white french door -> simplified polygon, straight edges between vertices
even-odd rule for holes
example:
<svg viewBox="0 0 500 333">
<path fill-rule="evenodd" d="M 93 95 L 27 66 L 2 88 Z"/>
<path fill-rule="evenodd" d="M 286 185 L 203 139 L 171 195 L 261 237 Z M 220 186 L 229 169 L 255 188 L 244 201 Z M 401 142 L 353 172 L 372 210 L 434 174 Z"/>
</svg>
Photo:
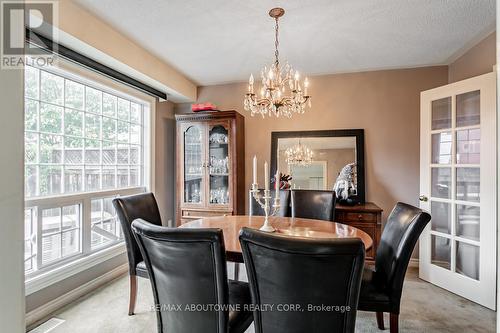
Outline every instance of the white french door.
<svg viewBox="0 0 500 333">
<path fill-rule="evenodd" d="M 496 299 L 496 102 L 496 80 L 494 72 L 426 91 L 421 93 L 420 174 L 420 207 L 430 212 L 432 219 L 420 238 L 420 278 L 494 310 Z"/>
</svg>

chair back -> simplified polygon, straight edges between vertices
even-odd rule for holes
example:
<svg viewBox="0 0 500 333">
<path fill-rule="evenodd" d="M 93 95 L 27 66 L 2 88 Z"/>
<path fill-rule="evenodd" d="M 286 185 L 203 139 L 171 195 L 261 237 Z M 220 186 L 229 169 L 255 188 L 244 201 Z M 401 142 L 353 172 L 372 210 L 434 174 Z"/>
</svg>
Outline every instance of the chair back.
<svg viewBox="0 0 500 333">
<path fill-rule="evenodd" d="M 254 311 L 254 324 L 256 333 L 343 332 L 354 332 L 356 314 L 365 255 L 364 245 L 360 239 L 310 239 L 272 234 L 244 227 L 240 233 L 240 240 L 251 292 L 252 303 L 261 308 Z"/>
<path fill-rule="evenodd" d="M 228 305 L 228 287 L 225 252 L 222 230 L 218 229 L 189 229 L 169 228 L 155 225 L 139 219 L 132 222 L 132 227 L 147 268 L 152 286 L 157 315 L 158 332 L 174 332 L 178 333 L 205 332 L 227 333 L 228 312 L 222 305 Z M 203 308 L 196 308 L 189 310 L 192 305 L 197 306 L 211 306 L 220 305 L 217 309 Z"/>
<path fill-rule="evenodd" d="M 276 216 L 283 217 L 290 217 L 290 190 L 279 190 L 280 198 L 280 207 L 279 211 Z M 257 202 L 254 198 L 251 191 L 249 193 L 249 216 L 264 216 L 265 214 L 264 210 Z M 275 191 L 271 191 L 271 208 L 273 204 L 275 197 Z M 262 196 L 265 190 L 259 189 L 259 192 Z"/>
<path fill-rule="evenodd" d="M 404 203 L 398 202 L 390 214 L 383 230 L 380 242 L 377 249 L 375 264 L 376 282 L 386 288 L 392 299 L 399 299 L 401 295 L 404 279 L 408 264 L 416 243 L 420 235 L 431 218 L 429 214 L 416 207 Z"/>
<path fill-rule="evenodd" d="M 291 190 L 291 197 L 292 217 L 316 219 L 330 221 L 334 221 L 334 217 L 336 200 L 336 196 L 334 191 L 317 190 Z"/>
<path fill-rule="evenodd" d="M 129 266 L 129 273 L 132 275 L 136 275 L 136 265 L 143 260 L 142 256 L 132 232 L 131 228 L 131 224 L 136 218 L 141 218 L 150 222 L 156 225 L 161 225 L 162 223 L 157 203 L 153 194 L 151 193 L 142 193 L 140 194 L 116 198 L 113 200 L 113 204 L 120 222 L 125 240 L 127 251 Z"/>
</svg>

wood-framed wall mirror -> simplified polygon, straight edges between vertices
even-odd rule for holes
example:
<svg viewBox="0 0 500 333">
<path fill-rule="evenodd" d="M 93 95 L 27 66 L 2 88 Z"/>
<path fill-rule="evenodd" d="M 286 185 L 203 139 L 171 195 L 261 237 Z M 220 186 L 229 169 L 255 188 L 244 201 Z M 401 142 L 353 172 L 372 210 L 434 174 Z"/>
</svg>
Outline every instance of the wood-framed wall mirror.
<svg viewBox="0 0 500 333">
<path fill-rule="evenodd" d="M 336 190 L 339 202 L 346 204 L 365 203 L 364 139 L 364 129 L 342 129 L 340 130 L 298 131 L 272 132 L 271 139 L 271 171 L 274 176 L 278 167 L 281 175 L 291 175 L 290 187 L 298 189 Z"/>
</svg>

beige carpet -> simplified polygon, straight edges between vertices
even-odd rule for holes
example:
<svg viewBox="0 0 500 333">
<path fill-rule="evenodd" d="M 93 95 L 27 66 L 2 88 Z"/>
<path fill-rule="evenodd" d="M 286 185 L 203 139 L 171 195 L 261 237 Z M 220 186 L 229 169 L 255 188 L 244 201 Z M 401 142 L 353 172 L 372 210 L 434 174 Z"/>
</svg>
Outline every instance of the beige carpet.
<svg viewBox="0 0 500 333">
<path fill-rule="evenodd" d="M 451 333 L 480 333 L 495 332 L 495 312 L 487 309 L 418 279 L 417 269 L 410 269 L 405 282 L 400 319 L 400 332 Z M 152 297 L 150 286 L 148 280 L 140 279 L 138 301 L 135 316 L 127 316 L 128 303 L 128 280 L 125 276 L 112 282 L 56 313 L 55 317 L 65 319 L 64 323 L 51 332 L 56 333 L 81 333 L 96 332 L 103 333 L 126 332 L 136 333 L 143 332 L 156 332 L 156 320 L 155 313 L 151 311 Z M 374 314 L 358 311 L 356 332 L 378 332 Z M 247 332 L 253 332 L 252 326 Z M 388 317 L 386 317 L 386 327 L 388 324 Z"/>
</svg>

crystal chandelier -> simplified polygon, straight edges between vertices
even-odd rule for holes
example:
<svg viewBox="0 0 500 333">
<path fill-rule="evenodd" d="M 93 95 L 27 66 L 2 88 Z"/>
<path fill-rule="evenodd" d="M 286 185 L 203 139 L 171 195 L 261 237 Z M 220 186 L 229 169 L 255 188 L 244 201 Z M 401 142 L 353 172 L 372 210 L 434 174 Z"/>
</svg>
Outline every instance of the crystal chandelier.
<svg viewBox="0 0 500 333">
<path fill-rule="evenodd" d="M 275 62 L 268 68 L 266 65 L 261 71 L 261 76 L 262 86 L 259 93 L 259 98 L 254 91 L 254 78 L 252 73 L 250 77 L 248 88 L 244 101 L 244 110 L 251 111 L 251 115 L 260 114 L 264 118 L 266 114 L 270 116 L 274 115 L 277 117 L 284 116 L 290 118 L 295 113 L 301 114 L 305 112 L 306 103 L 311 108 L 311 100 L 308 91 L 309 82 L 307 76 L 303 82 L 303 90 L 300 80 L 299 72 L 294 70 L 287 62 L 283 68 L 279 61 L 279 52 L 278 48 L 279 44 L 279 27 L 278 20 L 286 12 L 281 8 L 274 8 L 270 10 L 269 15 L 275 19 Z"/>
<path fill-rule="evenodd" d="M 290 147 L 285 150 L 286 160 L 287 164 L 292 165 L 305 166 L 309 166 L 313 161 L 313 152 L 310 148 L 306 146 L 301 144 L 299 139 L 298 144 L 294 146 Z"/>
</svg>

